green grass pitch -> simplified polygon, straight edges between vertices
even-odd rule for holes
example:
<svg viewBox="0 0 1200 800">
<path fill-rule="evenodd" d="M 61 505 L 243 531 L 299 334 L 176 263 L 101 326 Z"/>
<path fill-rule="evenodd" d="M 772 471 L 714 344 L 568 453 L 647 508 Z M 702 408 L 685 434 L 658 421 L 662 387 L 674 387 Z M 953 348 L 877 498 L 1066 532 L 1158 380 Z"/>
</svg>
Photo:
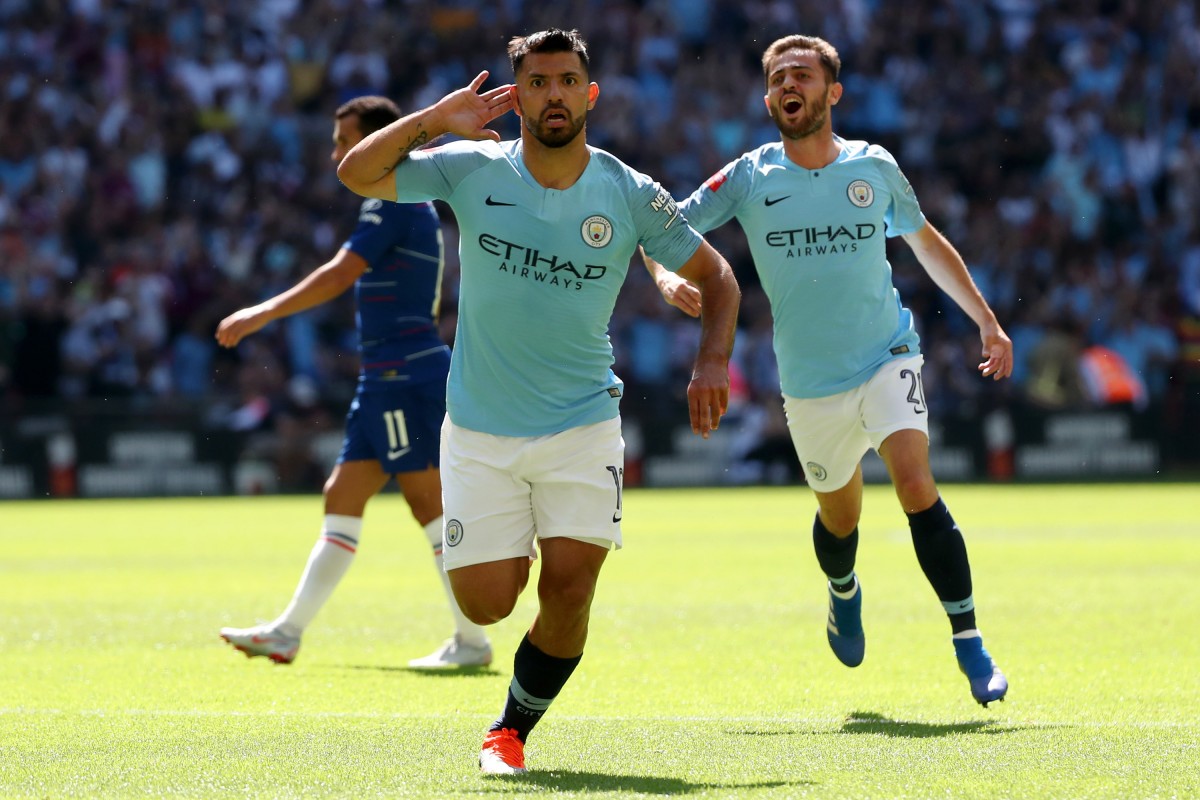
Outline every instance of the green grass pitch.
<svg viewBox="0 0 1200 800">
<path fill-rule="evenodd" d="M 298 660 L 288 668 L 245 658 L 217 638 L 218 627 L 270 619 L 285 605 L 318 531 L 321 501 L 316 497 L 0 503 L 0 798 L 466 797 L 517 796 L 745 798 L 1193 798 L 1200 789 L 1200 486 L 1181 485 L 944 486 L 944 496 L 969 541 L 981 630 L 1012 685 L 1007 702 L 980 709 L 955 666 L 946 620 L 913 555 L 905 520 L 887 486 L 867 489 L 858 569 L 865 589 L 866 662 L 854 671 L 837 664 L 824 639 L 825 589 L 811 550 L 812 499 L 806 488 L 629 491 L 625 501 L 624 550 L 610 555 L 595 602 L 590 640 L 581 666 L 529 741 L 527 777 L 481 778 L 474 762 L 484 729 L 499 711 L 510 676 L 512 651 L 534 614 L 532 585 L 512 617 L 492 629 L 498 660 L 489 670 L 431 675 L 408 671 L 406 660 L 432 650 L 451 630 L 423 536 L 397 495 L 382 495 L 368 510 L 359 559 L 307 634 Z"/>
</svg>

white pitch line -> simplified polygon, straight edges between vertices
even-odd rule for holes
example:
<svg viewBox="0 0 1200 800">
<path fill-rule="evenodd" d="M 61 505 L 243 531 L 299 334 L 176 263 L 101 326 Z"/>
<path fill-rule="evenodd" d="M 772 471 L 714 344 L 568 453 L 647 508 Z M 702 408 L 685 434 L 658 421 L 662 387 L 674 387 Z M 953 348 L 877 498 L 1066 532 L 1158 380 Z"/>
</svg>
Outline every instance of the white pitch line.
<svg viewBox="0 0 1200 800">
<path fill-rule="evenodd" d="M 736 716 L 732 717 L 698 716 L 611 716 L 555 715 L 554 720 L 582 722 L 653 722 L 720 724 L 797 725 L 824 727 L 851 724 L 867 725 L 964 726 L 980 724 L 987 726 L 1030 726 L 1039 728 L 1152 729 L 1187 729 L 1200 728 L 1200 722 L 1141 721 L 1137 722 L 1067 721 L 1045 721 L 998 718 L 987 720 L 896 720 Z M 460 720 L 485 719 L 485 715 L 440 713 L 333 712 L 329 711 L 305 712 L 264 710 L 260 711 L 218 711 L 198 709 L 82 709 L 24 708 L 0 708 L 0 715 L 23 716 L 81 716 L 85 717 L 136 716 L 178 718 L 253 717 L 335 719 Z"/>
</svg>

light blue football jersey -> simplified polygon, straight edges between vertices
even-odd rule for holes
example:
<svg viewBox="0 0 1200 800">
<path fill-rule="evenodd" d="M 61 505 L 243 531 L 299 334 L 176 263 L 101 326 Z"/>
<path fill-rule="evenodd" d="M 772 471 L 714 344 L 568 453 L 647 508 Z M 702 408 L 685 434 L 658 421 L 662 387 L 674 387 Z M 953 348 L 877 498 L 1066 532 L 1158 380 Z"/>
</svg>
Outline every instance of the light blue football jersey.
<svg viewBox="0 0 1200 800">
<path fill-rule="evenodd" d="M 786 157 L 781 142 L 765 145 L 728 164 L 679 205 L 695 229 L 704 233 L 736 217 L 744 230 L 774 318 L 774 345 L 784 394 L 799 398 L 825 397 L 862 385 L 888 360 L 920 352 L 911 312 L 902 305 L 886 258 L 885 238 L 916 232 L 926 223 L 911 187 L 891 155 L 880 146 L 837 138 L 842 150 L 835 162 L 816 170 L 803 169 Z"/>
<path fill-rule="evenodd" d="M 480 432 L 508 436 L 540 436 L 617 417 L 622 383 L 612 371 L 613 357 L 608 328 L 617 296 L 638 244 L 669 269 L 679 269 L 695 252 L 703 240 L 681 215 L 672 197 L 656 183 L 602 150 L 589 147 L 590 161 L 577 182 L 566 190 L 547 189 L 536 182 L 523 163 L 521 142 L 462 141 L 414 152 L 396 168 L 397 202 L 406 203 L 438 198 L 450 204 L 459 223 L 461 276 L 457 327 L 447 390 L 448 414 L 456 425 Z"/>
</svg>

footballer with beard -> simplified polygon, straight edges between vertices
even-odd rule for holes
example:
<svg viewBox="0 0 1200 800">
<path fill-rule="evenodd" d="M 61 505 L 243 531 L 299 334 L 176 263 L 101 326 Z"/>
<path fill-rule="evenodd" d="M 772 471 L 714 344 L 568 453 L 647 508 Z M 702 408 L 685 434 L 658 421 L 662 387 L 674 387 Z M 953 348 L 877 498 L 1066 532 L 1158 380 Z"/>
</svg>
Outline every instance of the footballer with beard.
<svg viewBox="0 0 1200 800">
<path fill-rule="evenodd" d="M 589 78 L 588 47 L 578 32 L 552 29 L 512 39 L 508 51 L 515 84 L 480 91 L 489 73 L 481 72 L 469 85 L 365 138 L 348 153 L 337 171 L 345 184 L 359 194 L 405 203 L 438 198 L 452 206 L 460 227 L 461 276 L 458 321 L 448 384 L 441 460 L 445 523 L 443 559 L 458 602 L 468 618 L 484 626 L 508 617 L 528 580 L 535 541 L 541 558 L 537 615 L 515 654 L 513 675 L 501 715 L 486 734 L 478 763 L 485 774 L 524 773 L 524 741 L 581 660 L 598 575 L 609 551 L 621 546 L 623 454 L 619 407 L 623 384 L 614 374 L 608 325 L 632 256 L 639 246 L 698 288 L 702 312 L 699 348 L 687 393 L 693 431 L 706 439 L 728 407 L 730 357 L 740 294 L 730 266 L 684 219 L 672 197 L 659 184 L 609 154 L 586 144 L 586 118 L 600 94 Z M 507 141 L 483 126 L 511 109 L 521 117 L 520 139 Z M 465 139 L 426 149 L 420 147 L 448 132 Z"/>
<path fill-rule="evenodd" d="M 972 697 L 983 705 L 1004 698 L 1009 684 L 985 648 L 976 622 L 971 573 L 964 538 L 940 496 L 929 466 L 927 409 L 921 377 L 922 355 L 912 316 L 894 288 L 884 239 L 901 236 L 932 279 L 979 327 L 982 349 L 981 375 L 998 380 L 1012 373 L 1012 343 L 973 281 L 959 253 L 924 217 L 912 188 L 890 153 L 878 145 L 841 138 L 832 131 L 831 110 L 843 96 L 840 56 L 831 44 L 817 37 L 794 35 L 775 40 L 764 52 L 765 106 L 782 135 L 780 141 L 759 147 L 726 165 L 680 205 L 685 217 L 704 234 L 736 217 L 745 233 L 774 318 L 774 344 L 790 435 L 818 507 L 812 527 L 817 561 L 828 579 L 829 609 L 826 638 L 839 661 L 852 668 L 861 663 L 866 651 L 861 615 L 862 591 L 855 569 L 863 490 L 861 459 L 871 447 L 881 455 L 908 521 L 918 561 L 948 616 L 958 665 L 969 681 Z M 647 259 L 647 266 L 672 304 L 692 314 L 696 297 L 681 279 Z"/>
</svg>

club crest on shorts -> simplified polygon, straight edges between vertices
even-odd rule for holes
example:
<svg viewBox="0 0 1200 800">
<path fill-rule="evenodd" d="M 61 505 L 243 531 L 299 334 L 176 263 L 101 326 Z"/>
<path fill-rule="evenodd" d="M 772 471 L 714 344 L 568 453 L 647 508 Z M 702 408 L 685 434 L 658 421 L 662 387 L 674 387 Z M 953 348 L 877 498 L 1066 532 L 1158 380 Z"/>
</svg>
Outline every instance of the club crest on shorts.
<svg viewBox="0 0 1200 800">
<path fill-rule="evenodd" d="M 805 468 L 808 474 L 816 480 L 821 481 L 825 480 L 827 477 L 827 471 L 823 466 L 815 462 L 806 462 Z"/>
<path fill-rule="evenodd" d="M 856 206 L 861 208 L 865 208 L 871 205 L 874 199 L 874 194 L 873 187 L 867 181 L 859 179 L 850 183 L 847 189 L 847 194 L 850 201 Z"/>
<path fill-rule="evenodd" d="M 611 241 L 613 230 L 612 223 L 605 217 L 601 215 L 593 215 L 584 220 L 581 229 L 583 240 L 592 247 L 599 248 L 606 246 Z"/>
<path fill-rule="evenodd" d="M 451 547 L 455 546 L 462 541 L 463 535 L 463 526 L 457 519 L 451 519 L 446 522 L 445 537 L 446 545 Z"/>
</svg>

